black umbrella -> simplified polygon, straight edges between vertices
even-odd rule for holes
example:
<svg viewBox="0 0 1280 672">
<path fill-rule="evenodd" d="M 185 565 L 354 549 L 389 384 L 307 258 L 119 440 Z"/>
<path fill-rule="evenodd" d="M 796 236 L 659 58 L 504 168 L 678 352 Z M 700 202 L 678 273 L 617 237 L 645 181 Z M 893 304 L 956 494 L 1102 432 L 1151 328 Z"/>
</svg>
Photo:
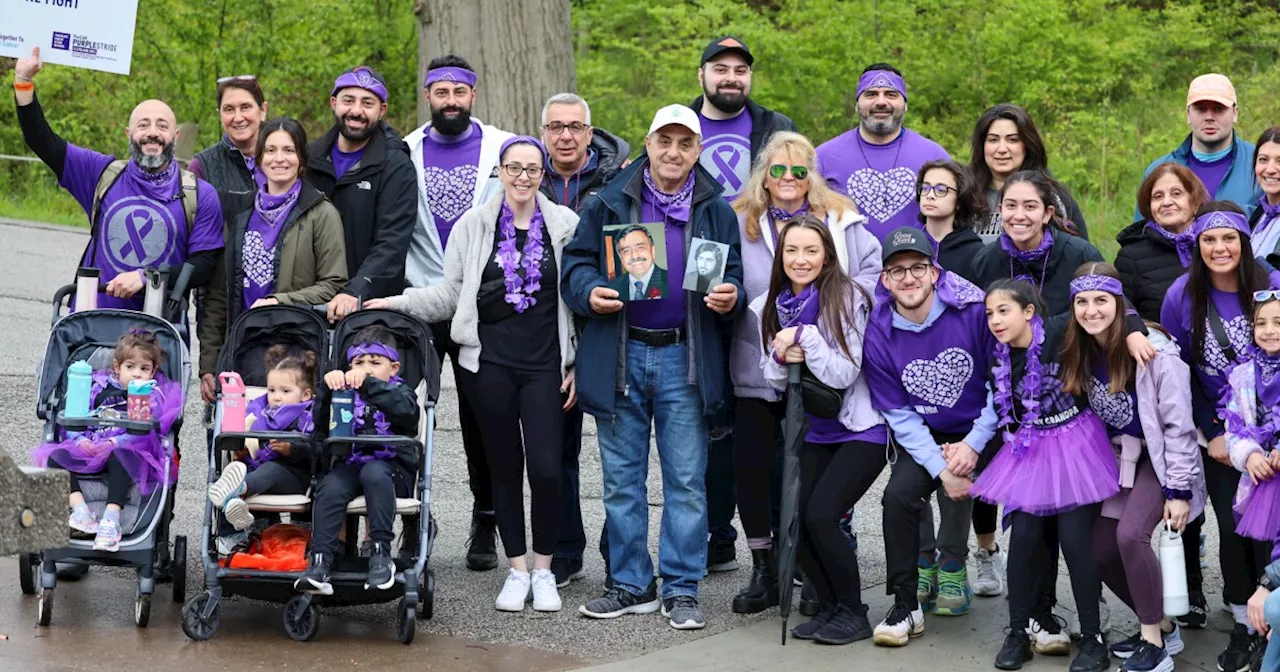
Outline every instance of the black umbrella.
<svg viewBox="0 0 1280 672">
<path fill-rule="evenodd" d="M 788 631 L 787 623 L 791 608 L 796 557 L 800 531 L 799 499 L 800 483 L 799 455 L 807 429 L 801 384 L 803 363 L 788 364 L 788 382 L 786 394 L 786 415 L 782 426 L 784 453 L 781 483 L 779 545 L 777 557 L 780 596 L 779 607 L 782 620 L 782 644 L 785 645 Z"/>
</svg>

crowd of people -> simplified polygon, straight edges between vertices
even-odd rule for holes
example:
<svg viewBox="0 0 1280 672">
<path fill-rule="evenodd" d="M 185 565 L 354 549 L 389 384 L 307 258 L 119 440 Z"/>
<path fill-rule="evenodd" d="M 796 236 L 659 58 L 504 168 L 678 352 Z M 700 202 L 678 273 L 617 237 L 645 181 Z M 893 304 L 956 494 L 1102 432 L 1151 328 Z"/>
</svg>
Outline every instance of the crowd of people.
<svg viewBox="0 0 1280 672">
<path fill-rule="evenodd" d="M 869 65 L 856 81 L 856 126 L 815 148 L 787 116 L 752 99 L 753 52 L 740 39 L 725 36 L 708 43 L 697 70 L 702 97 L 658 109 L 639 153 L 594 123 L 587 100 L 568 92 L 546 100 L 537 137 L 504 131 L 470 116 L 480 89 L 472 66 L 454 54 L 431 60 L 422 86 L 432 120 L 403 138 L 383 120 L 391 100 L 382 76 L 364 65 L 338 75 L 329 96 L 335 125 L 312 142 L 295 119 L 269 118 L 267 96 L 254 75 L 217 80 L 223 136 L 181 171 L 173 156 L 177 120 L 163 101 L 143 101 L 130 116 L 127 161 L 75 146 L 53 132 L 35 95 L 38 51 L 16 63 L 17 114 L 26 142 L 85 208 L 93 233 L 82 263 L 105 274 L 104 305 L 138 308 L 145 267 L 188 261 L 204 294 L 198 316 L 202 394 L 215 400 L 218 351 L 235 316 L 262 305 L 327 304 L 330 320 L 364 307 L 400 310 L 430 323 L 437 355 L 453 366 L 473 505 L 466 565 L 476 572 L 498 568 L 497 536 L 509 563 L 494 606 L 503 611 L 562 609 L 558 589 L 581 577 L 586 543 L 579 492 L 583 413 L 596 418 L 606 518 L 597 544 L 606 566 L 606 591 L 578 609 L 599 620 L 659 611 L 674 629 L 705 627 L 697 589 L 707 572 L 735 570 L 735 509 L 751 555 L 751 573 L 731 609 L 754 614 L 779 604 L 779 478 L 788 373 L 801 368 L 806 422 L 800 461 L 798 563 L 804 578 L 797 638 L 838 645 L 864 639 L 899 647 L 924 634 L 924 613 L 961 617 L 978 596 L 1009 595 L 1007 635 L 994 666 L 1017 670 L 1036 653 L 1069 655 L 1067 625 L 1054 613 L 1059 555 L 1069 566 L 1081 637 L 1072 672 L 1108 669 L 1115 655 L 1129 671 L 1173 670 L 1183 628 L 1205 628 L 1209 610 L 1200 563 L 1206 503 L 1217 520 L 1224 601 L 1235 625 L 1217 661 L 1223 671 L 1280 670 L 1280 642 L 1266 643 L 1280 619 L 1280 563 L 1271 543 L 1280 535 L 1280 382 L 1280 276 L 1273 267 L 1280 244 L 1280 126 L 1250 143 L 1233 128 L 1240 110 L 1229 78 L 1209 73 L 1191 81 L 1184 112 L 1191 131 L 1181 146 L 1150 164 L 1113 265 L 1092 245 L 1080 206 L 1049 170 L 1048 149 L 1027 110 L 1008 102 L 984 111 L 974 127 L 968 165 L 904 125 L 909 99 L 905 76 L 887 62 Z M 888 465 L 882 505 L 890 610 L 873 627 L 864 605 L 852 511 Z M 1183 533 L 1191 610 L 1168 618 L 1151 535 L 1158 525 Z M 382 358 L 366 375 L 389 381 L 396 350 L 372 335 L 348 371 L 324 377 L 332 389 L 361 386 L 358 357 Z M 650 552 L 647 470 L 653 428 L 664 490 L 656 572 Z M 1138 615 L 1140 631 L 1108 643 L 1104 632 L 1103 583 Z M 308 581 L 319 587 L 336 552 L 334 524 L 317 511 Z M 374 527 L 370 585 L 385 582 L 393 540 L 386 519 Z M 342 497 L 395 470 L 335 470 Z M 250 522 L 232 506 L 218 532 L 229 541 Z M 311 376 L 316 363 L 296 361 L 280 369 L 281 382 Z M 532 561 L 527 556 L 523 480 L 530 484 Z M 117 365 L 150 357 L 142 345 L 120 346 Z M 103 529 L 85 513 L 73 496 L 72 526 Z M 226 501 L 266 485 L 225 482 Z M 312 392 L 300 389 L 271 403 L 302 404 Z M 412 557 L 418 539 L 406 534 L 399 553 Z M 996 542 L 1001 519 L 1009 530 L 1007 550 Z M 124 474 L 116 460 L 96 467 Z"/>
</svg>

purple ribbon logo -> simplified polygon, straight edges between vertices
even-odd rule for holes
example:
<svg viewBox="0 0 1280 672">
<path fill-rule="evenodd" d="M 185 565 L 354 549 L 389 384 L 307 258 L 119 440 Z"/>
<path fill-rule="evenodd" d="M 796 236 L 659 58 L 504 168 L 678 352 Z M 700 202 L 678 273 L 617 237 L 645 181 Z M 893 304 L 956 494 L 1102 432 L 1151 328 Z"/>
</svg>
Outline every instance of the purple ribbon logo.
<svg viewBox="0 0 1280 672">
<path fill-rule="evenodd" d="M 736 135 L 718 135 L 707 138 L 700 156 L 700 162 L 724 188 L 724 196 L 730 199 L 740 194 L 750 177 L 750 146 L 747 139 Z"/>
<path fill-rule="evenodd" d="M 163 207 L 144 197 L 135 196 L 121 199 L 105 210 L 102 247 L 111 266 L 119 271 L 150 267 L 170 257 L 176 242 L 176 231 L 173 214 Z"/>
</svg>

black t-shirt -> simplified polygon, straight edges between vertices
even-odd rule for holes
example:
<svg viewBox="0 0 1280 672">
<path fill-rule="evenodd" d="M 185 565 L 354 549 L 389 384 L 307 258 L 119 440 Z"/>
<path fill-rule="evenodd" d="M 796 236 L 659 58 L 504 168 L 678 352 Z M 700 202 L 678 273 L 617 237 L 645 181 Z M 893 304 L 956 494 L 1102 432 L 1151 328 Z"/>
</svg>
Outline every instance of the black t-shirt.
<svg viewBox="0 0 1280 672">
<path fill-rule="evenodd" d="M 478 300 L 480 317 L 478 333 L 481 344 L 480 361 L 529 370 L 558 370 L 560 366 L 560 353 L 558 329 L 558 269 L 549 235 L 544 227 L 542 231 L 543 247 L 540 288 L 534 295 L 536 303 L 521 313 L 517 313 L 513 305 L 506 303 L 503 271 L 497 261 L 497 250 L 502 238 L 500 230 L 495 231 L 492 257 L 483 272 Z M 528 235 L 527 230 L 516 229 L 516 249 L 521 252 L 521 262 Z M 524 273 L 517 261 L 517 271 L 523 279 Z"/>
</svg>

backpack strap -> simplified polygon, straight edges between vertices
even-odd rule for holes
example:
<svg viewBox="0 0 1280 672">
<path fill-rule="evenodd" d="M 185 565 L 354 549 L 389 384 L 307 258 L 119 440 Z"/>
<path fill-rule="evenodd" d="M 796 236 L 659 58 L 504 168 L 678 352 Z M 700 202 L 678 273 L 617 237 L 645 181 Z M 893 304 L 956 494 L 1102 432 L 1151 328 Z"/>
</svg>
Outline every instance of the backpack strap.
<svg viewBox="0 0 1280 672">
<path fill-rule="evenodd" d="M 197 178 L 192 172 L 185 170 L 180 170 L 181 186 L 181 197 L 187 226 L 188 236 L 193 229 L 198 207 L 197 197 L 198 193 Z"/>
<path fill-rule="evenodd" d="M 89 212 L 90 218 L 90 240 L 81 261 L 82 266 L 93 262 L 97 244 L 101 213 L 102 202 L 106 194 L 122 175 L 127 165 L 128 160 L 114 160 L 108 164 L 99 177 L 95 188 L 92 206 Z"/>
<path fill-rule="evenodd" d="M 1228 362 L 1232 363 L 1236 362 L 1236 352 L 1225 330 L 1223 322 L 1214 302 L 1210 299 L 1208 303 L 1209 321 L 1211 329 L 1220 348 L 1226 357 Z"/>
</svg>

